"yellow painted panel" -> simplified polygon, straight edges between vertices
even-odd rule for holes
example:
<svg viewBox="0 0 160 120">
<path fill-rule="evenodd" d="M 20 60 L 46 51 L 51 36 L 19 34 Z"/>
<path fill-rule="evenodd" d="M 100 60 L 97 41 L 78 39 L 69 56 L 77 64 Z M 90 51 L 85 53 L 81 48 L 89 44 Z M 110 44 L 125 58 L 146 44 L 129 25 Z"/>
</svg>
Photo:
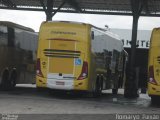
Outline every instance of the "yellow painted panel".
<svg viewBox="0 0 160 120">
<path fill-rule="evenodd" d="M 49 58 L 49 73 L 62 73 L 69 74 L 73 74 L 74 64 L 74 59 L 72 58 Z"/>
<path fill-rule="evenodd" d="M 151 47 L 156 46 L 160 46 L 160 28 L 156 28 L 152 31 L 151 40 Z"/>
<path fill-rule="evenodd" d="M 88 79 L 83 79 L 85 80 L 76 80 L 74 83 L 74 89 L 77 90 L 89 90 Z"/>
<path fill-rule="evenodd" d="M 58 57 L 50 57 L 49 60 L 49 73 L 58 73 L 73 74 L 74 66 L 74 58 L 64 58 L 62 57 L 67 55 L 68 54 L 72 54 L 69 52 L 53 52 L 53 55 L 60 56 Z M 73 41 L 56 40 L 55 40 L 54 40 L 50 42 L 50 49 L 59 50 L 75 51 L 75 44 L 77 44 Z"/>
<path fill-rule="evenodd" d="M 75 47 L 77 47 L 75 45 L 76 43 L 72 41 L 68 41 L 58 40 L 53 40 L 55 41 L 50 41 L 50 49 L 64 50 L 70 50 L 75 51 Z"/>
<path fill-rule="evenodd" d="M 148 94 L 151 95 L 156 95 L 160 96 L 160 86 L 154 85 L 150 83 L 148 83 Z"/>
<path fill-rule="evenodd" d="M 36 77 L 36 86 L 39 87 L 47 87 L 47 83 L 46 78 L 41 77 L 37 76 Z"/>
</svg>

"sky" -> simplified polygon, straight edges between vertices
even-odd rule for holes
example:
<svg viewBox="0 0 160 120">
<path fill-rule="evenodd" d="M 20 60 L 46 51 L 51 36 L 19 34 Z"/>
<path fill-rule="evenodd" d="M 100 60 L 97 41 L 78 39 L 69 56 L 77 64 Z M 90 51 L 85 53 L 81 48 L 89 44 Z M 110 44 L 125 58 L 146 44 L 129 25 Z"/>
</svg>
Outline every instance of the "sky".
<svg viewBox="0 0 160 120">
<path fill-rule="evenodd" d="M 132 16 L 123 16 L 105 15 L 82 14 L 66 13 L 57 13 L 53 18 L 53 20 L 59 20 L 83 22 L 92 24 L 95 26 L 99 27 L 104 28 L 105 25 L 108 25 L 110 29 L 111 28 L 128 29 L 132 29 Z M 0 21 L 8 21 L 12 22 L 29 27 L 33 29 L 37 32 L 39 31 L 40 24 L 44 21 L 45 21 L 46 17 L 44 12 L 23 11 L 11 10 L 1 10 L 0 8 Z M 155 27 L 160 27 L 160 17 L 141 17 L 140 16 L 139 21 L 138 29 L 143 30 L 151 30 Z"/>
</svg>

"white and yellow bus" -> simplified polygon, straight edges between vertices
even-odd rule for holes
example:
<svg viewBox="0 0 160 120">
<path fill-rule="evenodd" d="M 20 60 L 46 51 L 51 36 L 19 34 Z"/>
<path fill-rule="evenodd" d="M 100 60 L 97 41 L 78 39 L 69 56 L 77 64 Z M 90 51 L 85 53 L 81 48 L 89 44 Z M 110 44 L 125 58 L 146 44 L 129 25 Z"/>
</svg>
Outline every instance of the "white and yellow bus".
<svg viewBox="0 0 160 120">
<path fill-rule="evenodd" d="M 149 55 L 148 68 L 148 93 L 150 97 L 151 95 L 152 102 L 156 102 L 158 96 L 159 98 L 160 96 L 160 28 L 157 28 L 153 29 L 150 41 Z"/>
<path fill-rule="evenodd" d="M 37 60 L 37 67 L 36 82 L 37 88 L 42 88 L 40 87 L 62 90 L 69 90 L 86 91 L 93 92 L 97 94 L 101 93 L 102 89 L 113 89 L 113 93 L 117 93 L 119 86 L 122 86 L 123 82 L 124 68 L 124 56 L 125 56 L 122 42 L 118 37 L 112 33 L 103 30 L 93 26 L 89 24 L 73 22 L 57 21 L 51 22 L 43 22 L 40 27 L 38 47 Z"/>
</svg>

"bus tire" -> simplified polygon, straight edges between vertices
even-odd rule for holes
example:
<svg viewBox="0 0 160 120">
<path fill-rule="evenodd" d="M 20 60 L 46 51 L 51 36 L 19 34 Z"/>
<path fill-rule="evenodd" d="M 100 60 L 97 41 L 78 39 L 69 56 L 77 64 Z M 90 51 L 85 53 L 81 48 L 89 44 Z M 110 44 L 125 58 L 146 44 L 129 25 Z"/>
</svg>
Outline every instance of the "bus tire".
<svg viewBox="0 0 160 120">
<path fill-rule="evenodd" d="M 94 94 L 94 97 L 100 97 L 102 94 L 102 79 L 98 77 L 97 76 L 96 82 Z"/>
<path fill-rule="evenodd" d="M 153 104 L 157 104 L 158 102 L 158 97 L 156 96 L 151 96 L 151 103 Z"/>
<path fill-rule="evenodd" d="M 113 88 L 112 90 L 112 94 L 117 95 L 118 91 L 118 88 Z"/>
<path fill-rule="evenodd" d="M 38 92 L 42 92 L 45 91 L 46 88 L 40 87 L 36 87 L 36 91 Z"/>
<path fill-rule="evenodd" d="M 4 90 L 8 90 L 8 86 L 9 86 L 8 82 L 9 76 L 9 71 L 7 70 L 5 70 L 2 75 L 1 85 L 1 89 Z"/>
<path fill-rule="evenodd" d="M 12 72 L 9 79 L 9 89 L 14 89 L 16 85 L 17 75 L 16 71 L 12 71 Z"/>
</svg>

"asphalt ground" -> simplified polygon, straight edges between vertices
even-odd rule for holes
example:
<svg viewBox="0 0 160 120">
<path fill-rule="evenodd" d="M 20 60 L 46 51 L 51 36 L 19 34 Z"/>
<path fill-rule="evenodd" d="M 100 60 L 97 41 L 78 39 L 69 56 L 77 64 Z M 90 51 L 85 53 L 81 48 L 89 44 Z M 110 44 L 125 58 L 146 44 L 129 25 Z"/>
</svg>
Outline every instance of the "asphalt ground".
<svg viewBox="0 0 160 120">
<path fill-rule="evenodd" d="M 15 114 L 15 120 L 16 120 L 16 115 L 18 115 L 18 120 L 28 120 L 26 119 L 45 120 L 55 119 L 58 120 L 83 120 L 81 119 L 94 120 L 92 119 L 101 120 L 103 119 L 108 120 L 117 119 L 121 119 L 121 117 L 117 117 L 117 115 L 125 114 L 130 115 L 132 115 L 133 120 L 134 119 L 133 115 L 138 115 L 140 116 L 136 118 L 139 119 L 147 119 L 142 115 L 156 115 L 160 114 L 160 105 L 159 103 L 155 104 L 152 104 L 151 101 L 150 97 L 146 94 L 140 94 L 140 97 L 139 97 L 135 99 L 130 99 L 124 98 L 123 93 L 123 89 L 120 89 L 118 95 L 113 95 L 111 94 L 111 90 L 107 90 L 103 91 L 103 93 L 101 97 L 97 98 L 92 98 L 88 96 L 84 93 L 79 93 L 81 92 L 76 93 L 63 91 L 53 91 L 46 89 L 45 89 L 38 91 L 35 87 L 35 85 L 18 85 L 14 90 L 10 91 L 0 91 L 0 112 L 2 116 L 0 118 L 4 120 L 8 117 L 8 118 L 13 119 Z M 12 116 L 6 116 L 8 115 L 14 115 Z"/>
</svg>

